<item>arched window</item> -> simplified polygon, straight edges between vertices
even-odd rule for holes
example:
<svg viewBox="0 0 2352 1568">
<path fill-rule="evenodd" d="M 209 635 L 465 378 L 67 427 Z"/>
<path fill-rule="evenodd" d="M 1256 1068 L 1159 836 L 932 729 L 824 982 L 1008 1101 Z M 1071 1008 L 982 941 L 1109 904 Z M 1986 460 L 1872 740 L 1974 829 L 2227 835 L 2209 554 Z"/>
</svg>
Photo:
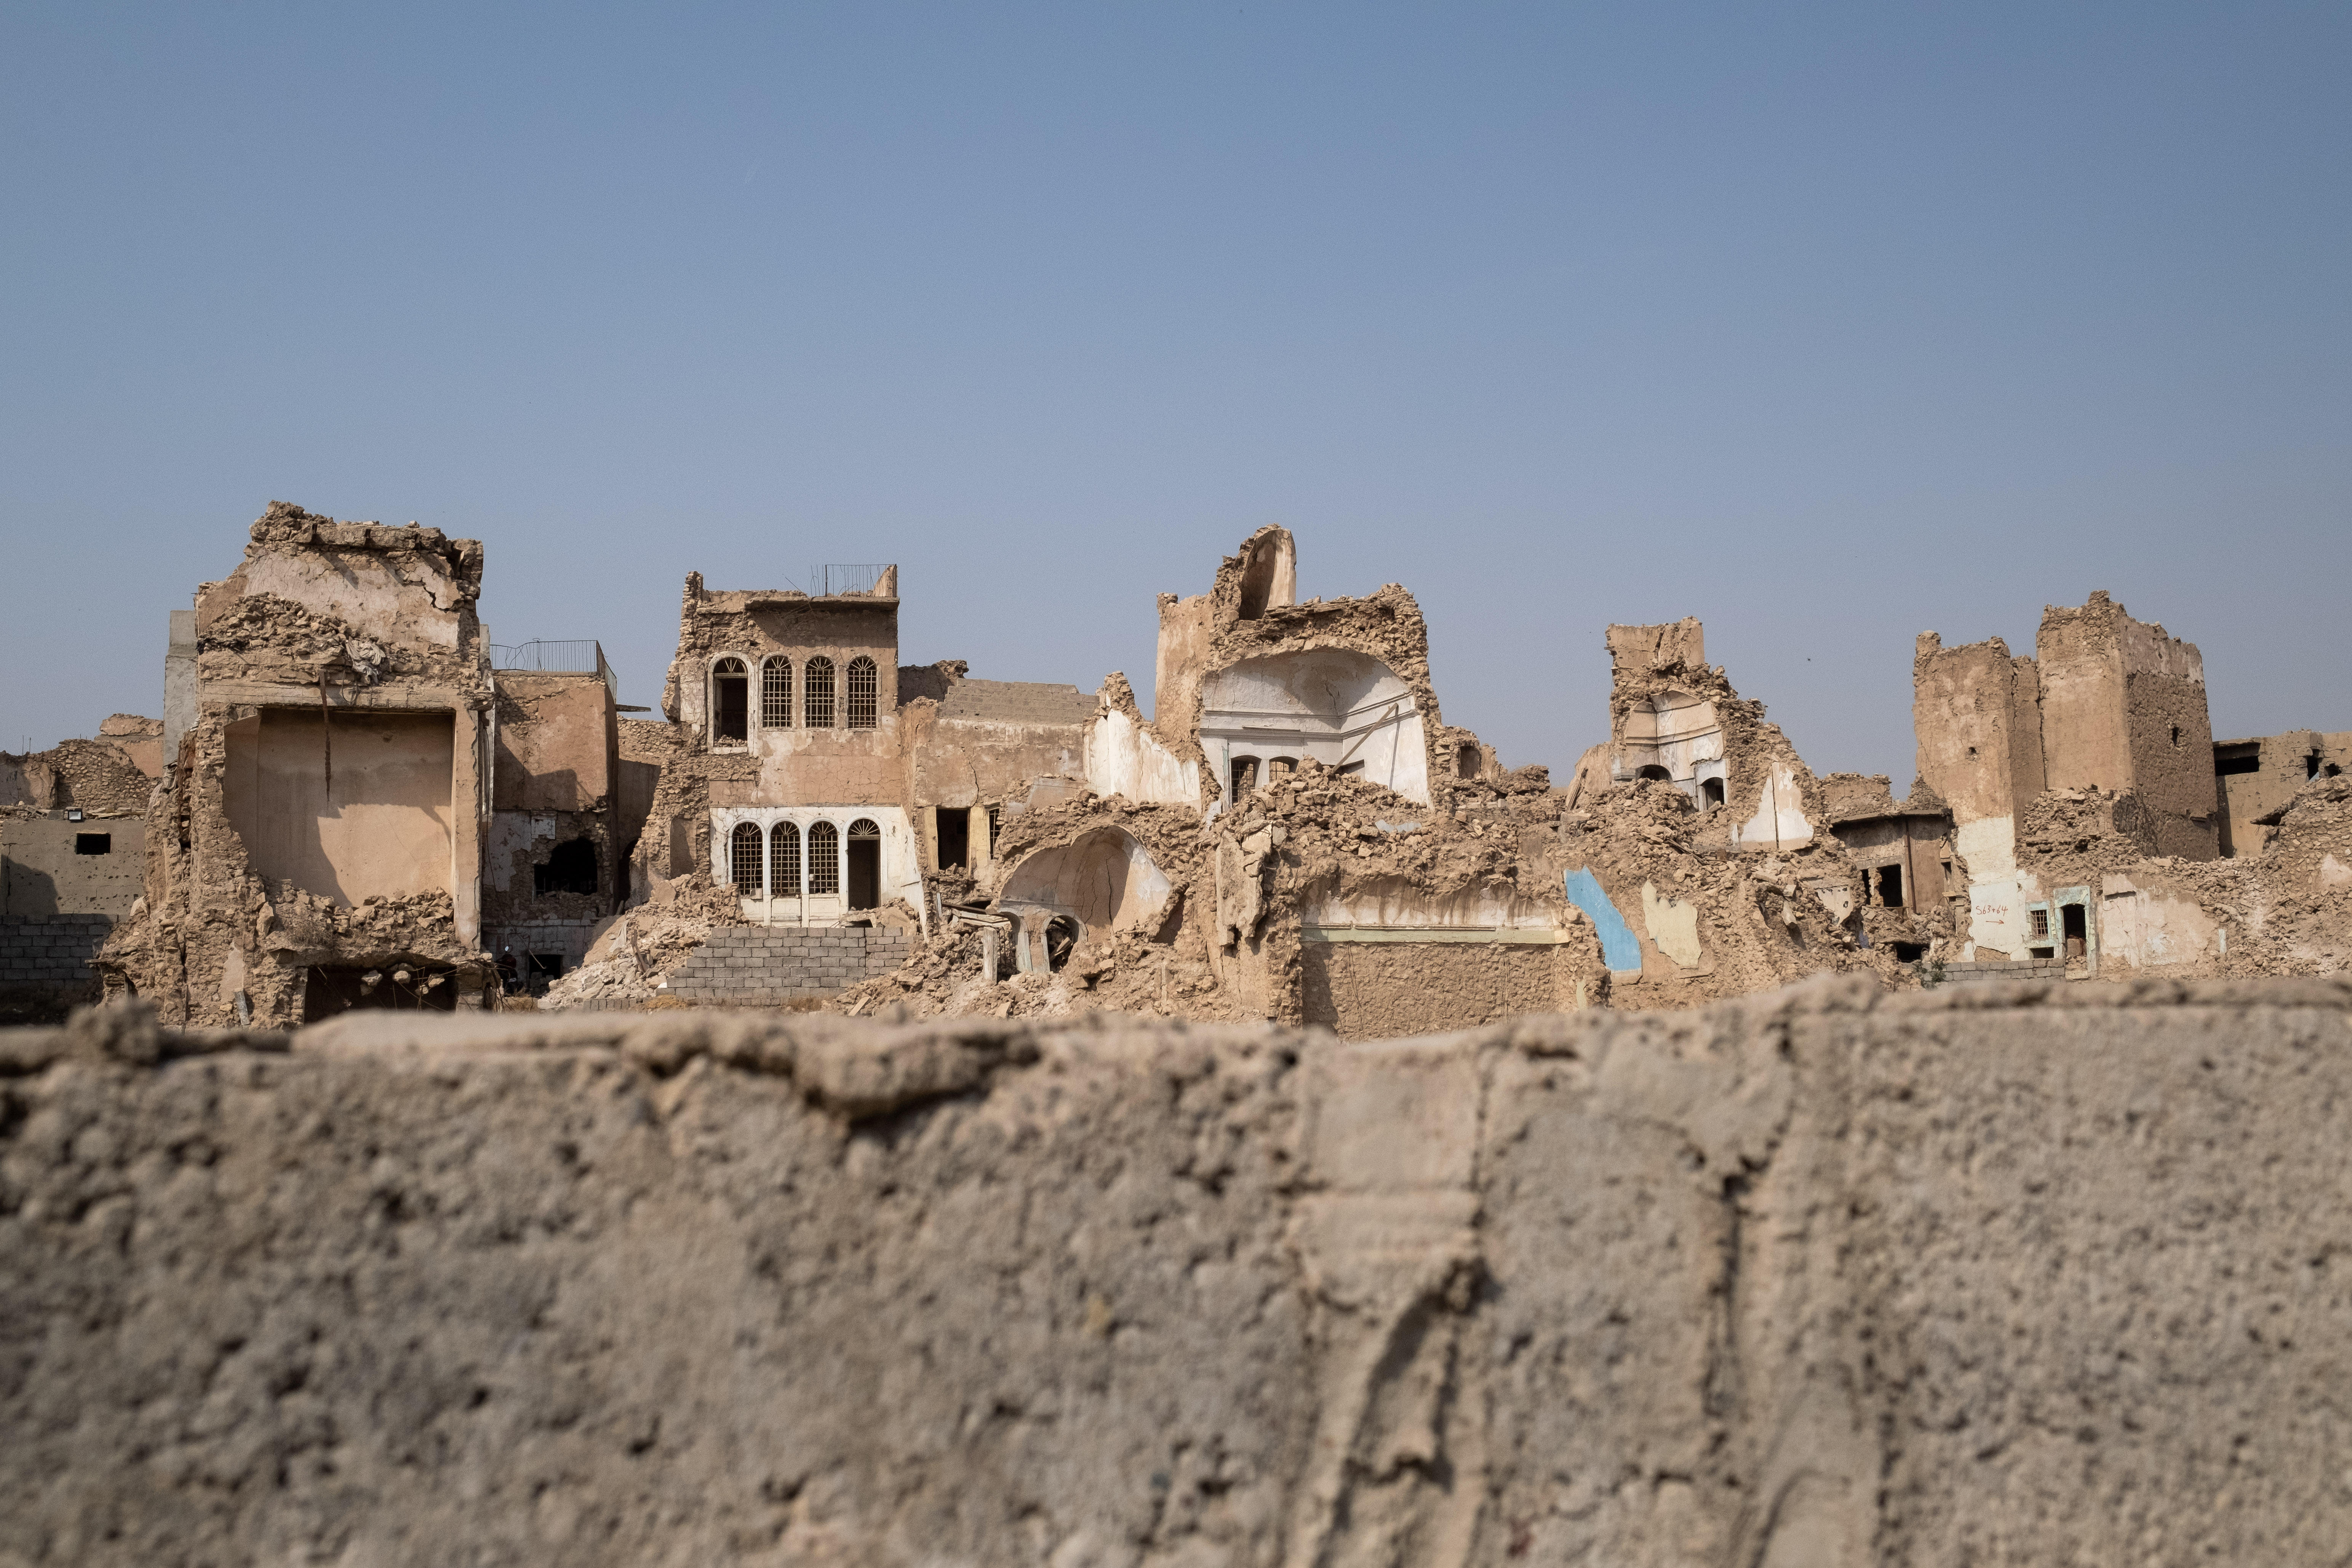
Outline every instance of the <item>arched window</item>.
<svg viewBox="0 0 2352 1568">
<path fill-rule="evenodd" d="M 771 885 L 777 895 L 796 898 L 801 892 L 802 872 L 801 837 L 797 826 L 790 822 L 778 822 L 770 834 L 772 879 Z"/>
<path fill-rule="evenodd" d="M 847 907 L 853 910 L 874 909 L 881 903 L 880 832 L 877 824 L 867 817 L 853 820 L 847 831 L 845 858 Z"/>
<path fill-rule="evenodd" d="M 1664 782 L 1670 781 L 1671 775 L 1664 766 L 1654 764 L 1645 764 L 1637 769 L 1634 775 L 1636 779 L 1651 781 Z"/>
<path fill-rule="evenodd" d="M 835 702 L 835 667 L 829 658 L 818 655 L 808 659 L 803 668 L 804 724 L 811 729 L 826 729 L 834 726 Z"/>
<path fill-rule="evenodd" d="M 1719 778 L 1709 778 L 1701 782 L 1701 792 L 1705 801 L 1707 805 L 1721 805 L 1726 802 L 1726 793 L 1724 782 Z"/>
<path fill-rule="evenodd" d="M 819 821 L 809 826 L 807 837 L 808 867 L 808 889 L 812 896 L 837 895 L 841 889 L 841 859 L 838 830 L 831 822 Z"/>
<path fill-rule="evenodd" d="M 1286 756 L 1278 756 L 1271 759 L 1268 765 L 1269 781 L 1296 773 L 1298 759 Z"/>
<path fill-rule="evenodd" d="M 876 663 L 871 658 L 860 656 L 851 660 L 846 670 L 845 693 L 846 726 L 852 730 L 877 728 L 877 674 Z"/>
<path fill-rule="evenodd" d="M 1475 780 L 1479 777 L 1481 770 L 1481 754 L 1479 747 L 1474 743 L 1465 742 L 1459 746 L 1457 752 L 1457 773 L 1459 778 L 1465 780 Z"/>
<path fill-rule="evenodd" d="M 1257 774 L 1258 758 L 1240 756 L 1232 758 L 1230 765 L 1230 799 L 1236 805 L 1255 787 Z"/>
<path fill-rule="evenodd" d="M 731 657 L 719 659 L 712 668 L 712 738 L 718 742 L 747 742 L 749 679 L 747 668 L 741 659 Z"/>
<path fill-rule="evenodd" d="M 785 729 L 793 726 L 792 694 L 792 670 L 789 658 L 775 655 L 763 661 L 761 686 L 761 722 L 764 729 Z"/>
<path fill-rule="evenodd" d="M 732 882 L 740 896 L 759 898 L 763 892 L 762 835 L 757 824 L 746 822 L 736 825 L 730 837 L 730 868 Z"/>
</svg>

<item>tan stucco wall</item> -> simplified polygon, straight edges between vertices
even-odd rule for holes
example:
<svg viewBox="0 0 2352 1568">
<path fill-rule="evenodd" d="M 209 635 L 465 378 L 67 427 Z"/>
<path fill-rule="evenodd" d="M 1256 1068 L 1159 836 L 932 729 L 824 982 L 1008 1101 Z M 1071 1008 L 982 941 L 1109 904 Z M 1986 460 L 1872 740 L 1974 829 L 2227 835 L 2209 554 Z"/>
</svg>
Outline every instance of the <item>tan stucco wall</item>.
<svg viewBox="0 0 2352 1568">
<path fill-rule="evenodd" d="M 345 904 L 452 888 L 452 795 L 455 742 L 451 715 L 341 710 L 323 726 L 320 714 L 296 710 L 267 709 L 226 727 L 227 765 L 225 790 L 228 820 L 246 846 L 254 871 Z M 331 777 L 324 732 L 331 733 Z"/>
</svg>

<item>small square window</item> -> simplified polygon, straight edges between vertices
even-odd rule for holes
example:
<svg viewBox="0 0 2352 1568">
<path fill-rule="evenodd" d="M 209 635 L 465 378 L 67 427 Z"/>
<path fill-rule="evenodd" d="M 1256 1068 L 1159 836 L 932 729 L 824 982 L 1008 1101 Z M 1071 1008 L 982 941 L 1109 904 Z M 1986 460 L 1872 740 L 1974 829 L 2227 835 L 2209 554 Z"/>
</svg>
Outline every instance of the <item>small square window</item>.
<svg viewBox="0 0 2352 1568">
<path fill-rule="evenodd" d="M 78 855 L 89 856 L 102 856 L 110 854 L 110 833 L 81 833 L 75 836 L 74 852 Z"/>
</svg>

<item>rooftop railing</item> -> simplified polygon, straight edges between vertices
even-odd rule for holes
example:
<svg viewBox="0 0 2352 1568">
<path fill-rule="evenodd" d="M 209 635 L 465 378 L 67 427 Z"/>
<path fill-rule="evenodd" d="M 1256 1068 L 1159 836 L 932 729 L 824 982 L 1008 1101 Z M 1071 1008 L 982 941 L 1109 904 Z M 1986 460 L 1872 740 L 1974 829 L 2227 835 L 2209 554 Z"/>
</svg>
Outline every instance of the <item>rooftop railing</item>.
<svg viewBox="0 0 2352 1568">
<path fill-rule="evenodd" d="M 617 678 L 603 655 L 600 642 L 595 639 L 536 639 L 519 645 L 491 645 L 492 666 L 495 670 L 543 673 L 574 673 L 597 675 L 604 681 L 618 705 Z"/>
</svg>

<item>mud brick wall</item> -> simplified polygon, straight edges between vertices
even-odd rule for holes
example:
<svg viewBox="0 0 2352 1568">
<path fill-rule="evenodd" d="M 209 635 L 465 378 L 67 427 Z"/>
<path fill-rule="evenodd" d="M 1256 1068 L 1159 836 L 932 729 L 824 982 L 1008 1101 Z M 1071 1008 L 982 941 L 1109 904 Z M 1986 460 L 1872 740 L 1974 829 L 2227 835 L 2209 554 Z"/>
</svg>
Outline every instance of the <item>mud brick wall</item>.
<svg viewBox="0 0 2352 1568">
<path fill-rule="evenodd" d="M 671 994 L 685 1000 L 756 1004 L 833 994 L 865 980 L 891 973 L 906 962 L 911 951 L 911 932 L 903 927 L 754 927 L 720 929 L 668 979 Z"/>
<path fill-rule="evenodd" d="M 62 914 L 41 917 L 0 917 L 0 1019 L 15 1022 L 37 1021 L 63 1015 L 71 1005 L 97 999 L 100 984 L 89 963 L 113 929 L 113 917 L 101 914 Z"/>
</svg>

